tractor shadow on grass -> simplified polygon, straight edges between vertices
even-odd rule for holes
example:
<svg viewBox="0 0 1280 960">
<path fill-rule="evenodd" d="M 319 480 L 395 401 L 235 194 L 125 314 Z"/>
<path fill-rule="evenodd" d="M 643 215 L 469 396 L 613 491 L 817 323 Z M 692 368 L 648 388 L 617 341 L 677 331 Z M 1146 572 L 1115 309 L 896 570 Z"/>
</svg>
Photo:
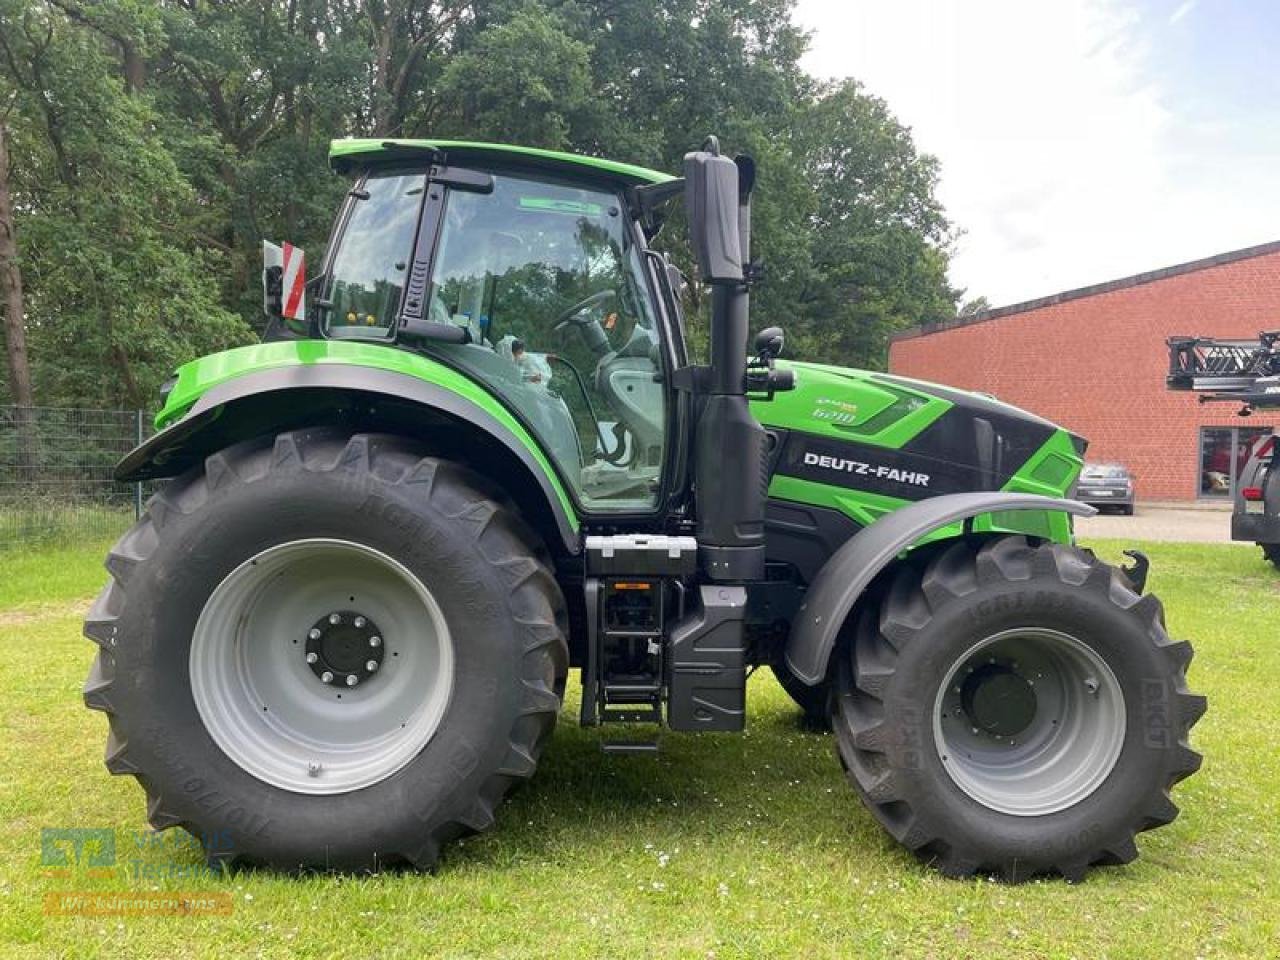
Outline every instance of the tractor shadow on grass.
<svg viewBox="0 0 1280 960">
<path fill-rule="evenodd" d="M 651 728 L 580 728 L 568 704 L 532 781 L 514 791 L 499 810 L 492 830 L 447 846 L 439 869 L 443 875 L 464 866 L 500 869 L 515 862 L 572 856 L 584 847 L 614 848 L 623 855 L 645 842 L 707 848 L 723 843 L 726 835 L 742 834 L 773 849 L 803 848 L 811 852 L 815 841 L 852 857 L 874 852 L 900 858 L 903 865 L 917 862 L 882 831 L 844 778 L 829 735 L 805 726 L 800 713 L 790 706 L 769 704 L 751 714 L 746 734 L 685 734 Z M 659 753 L 643 755 L 605 754 L 600 745 L 608 740 L 657 738 Z"/>
</svg>

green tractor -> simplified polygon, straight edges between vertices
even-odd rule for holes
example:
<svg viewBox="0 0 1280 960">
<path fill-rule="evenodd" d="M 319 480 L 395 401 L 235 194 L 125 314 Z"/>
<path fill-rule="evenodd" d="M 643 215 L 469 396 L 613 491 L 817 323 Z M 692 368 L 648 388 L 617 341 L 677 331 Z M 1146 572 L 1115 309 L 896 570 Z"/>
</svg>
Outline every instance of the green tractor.
<svg viewBox="0 0 1280 960">
<path fill-rule="evenodd" d="M 872 813 L 901 844 L 948 875 L 1082 877 L 1090 865 L 1132 861 L 1135 835 L 1176 817 L 1169 789 L 1200 766 L 1187 734 L 1206 706 L 1184 683 L 1192 648 L 1168 638 L 1160 601 L 1145 592 L 1145 559 L 1122 570 L 1073 545 L 1071 519 L 1094 511 L 1066 498 L 1082 463 L 1083 438 L 989 397 L 879 373 L 779 360 L 782 330 L 749 338 L 751 160 L 722 156 L 711 137 L 675 177 L 622 163 L 526 148 L 466 142 L 347 140 L 332 144 L 332 166 L 355 177 L 303 311 L 296 262 L 265 271 L 273 331 L 266 342 L 194 360 L 165 385 L 156 433 L 117 466 L 121 481 L 170 479 L 106 560 L 111 576 L 84 628 L 100 648 L 84 698 L 108 716 L 107 769 L 139 779 L 154 828 L 183 827 L 202 840 L 211 863 L 370 871 L 392 863 L 432 868 L 447 841 L 491 826 L 503 796 L 532 775 L 560 712 L 570 667 L 581 670 L 581 724 L 660 724 L 677 731 L 742 731 L 749 672 L 767 665 L 809 717 L 830 726 L 847 777 Z M 680 196 L 701 281 L 711 288 L 709 364 L 690 361 L 681 308 L 682 273 L 649 245 Z M 632 736 L 603 743 L 613 754 L 656 750 Z"/>
</svg>

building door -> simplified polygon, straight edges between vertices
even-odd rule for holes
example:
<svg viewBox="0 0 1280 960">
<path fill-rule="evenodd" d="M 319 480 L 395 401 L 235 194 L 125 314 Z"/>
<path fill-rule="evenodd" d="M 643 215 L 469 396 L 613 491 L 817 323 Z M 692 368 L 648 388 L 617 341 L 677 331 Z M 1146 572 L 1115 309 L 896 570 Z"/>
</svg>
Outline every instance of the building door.
<svg viewBox="0 0 1280 960">
<path fill-rule="evenodd" d="M 1271 435 L 1272 427 L 1202 427 L 1200 433 L 1199 498 L 1230 500 L 1234 494 L 1240 473 L 1248 460 L 1251 447 L 1259 438 Z"/>
</svg>

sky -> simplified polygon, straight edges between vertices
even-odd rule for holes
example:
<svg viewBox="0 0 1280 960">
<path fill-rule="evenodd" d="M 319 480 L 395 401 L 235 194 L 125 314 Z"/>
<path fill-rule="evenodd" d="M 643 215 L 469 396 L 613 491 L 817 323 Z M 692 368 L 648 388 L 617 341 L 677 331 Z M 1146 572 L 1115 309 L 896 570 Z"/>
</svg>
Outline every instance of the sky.
<svg viewBox="0 0 1280 960">
<path fill-rule="evenodd" d="M 982 295 L 995 307 L 1280 238 L 1280 3 L 1275 0 L 799 0 L 795 20 L 813 34 L 804 66 L 815 77 L 857 79 L 912 129 L 916 144 L 940 161 L 939 196 L 959 231 L 950 278 L 970 299 Z"/>
</svg>

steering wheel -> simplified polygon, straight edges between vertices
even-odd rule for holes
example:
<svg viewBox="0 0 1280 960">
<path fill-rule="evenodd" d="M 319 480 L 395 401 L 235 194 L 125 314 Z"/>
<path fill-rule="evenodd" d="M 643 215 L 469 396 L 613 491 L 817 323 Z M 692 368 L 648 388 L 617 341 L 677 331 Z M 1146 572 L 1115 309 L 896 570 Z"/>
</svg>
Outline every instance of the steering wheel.
<svg viewBox="0 0 1280 960">
<path fill-rule="evenodd" d="M 570 307 L 557 316 L 553 329 L 558 332 L 563 330 L 571 325 L 586 325 L 590 320 L 578 316 L 584 314 L 590 309 L 600 305 L 617 296 L 613 289 L 606 289 L 597 292 Z"/>
</svg>

